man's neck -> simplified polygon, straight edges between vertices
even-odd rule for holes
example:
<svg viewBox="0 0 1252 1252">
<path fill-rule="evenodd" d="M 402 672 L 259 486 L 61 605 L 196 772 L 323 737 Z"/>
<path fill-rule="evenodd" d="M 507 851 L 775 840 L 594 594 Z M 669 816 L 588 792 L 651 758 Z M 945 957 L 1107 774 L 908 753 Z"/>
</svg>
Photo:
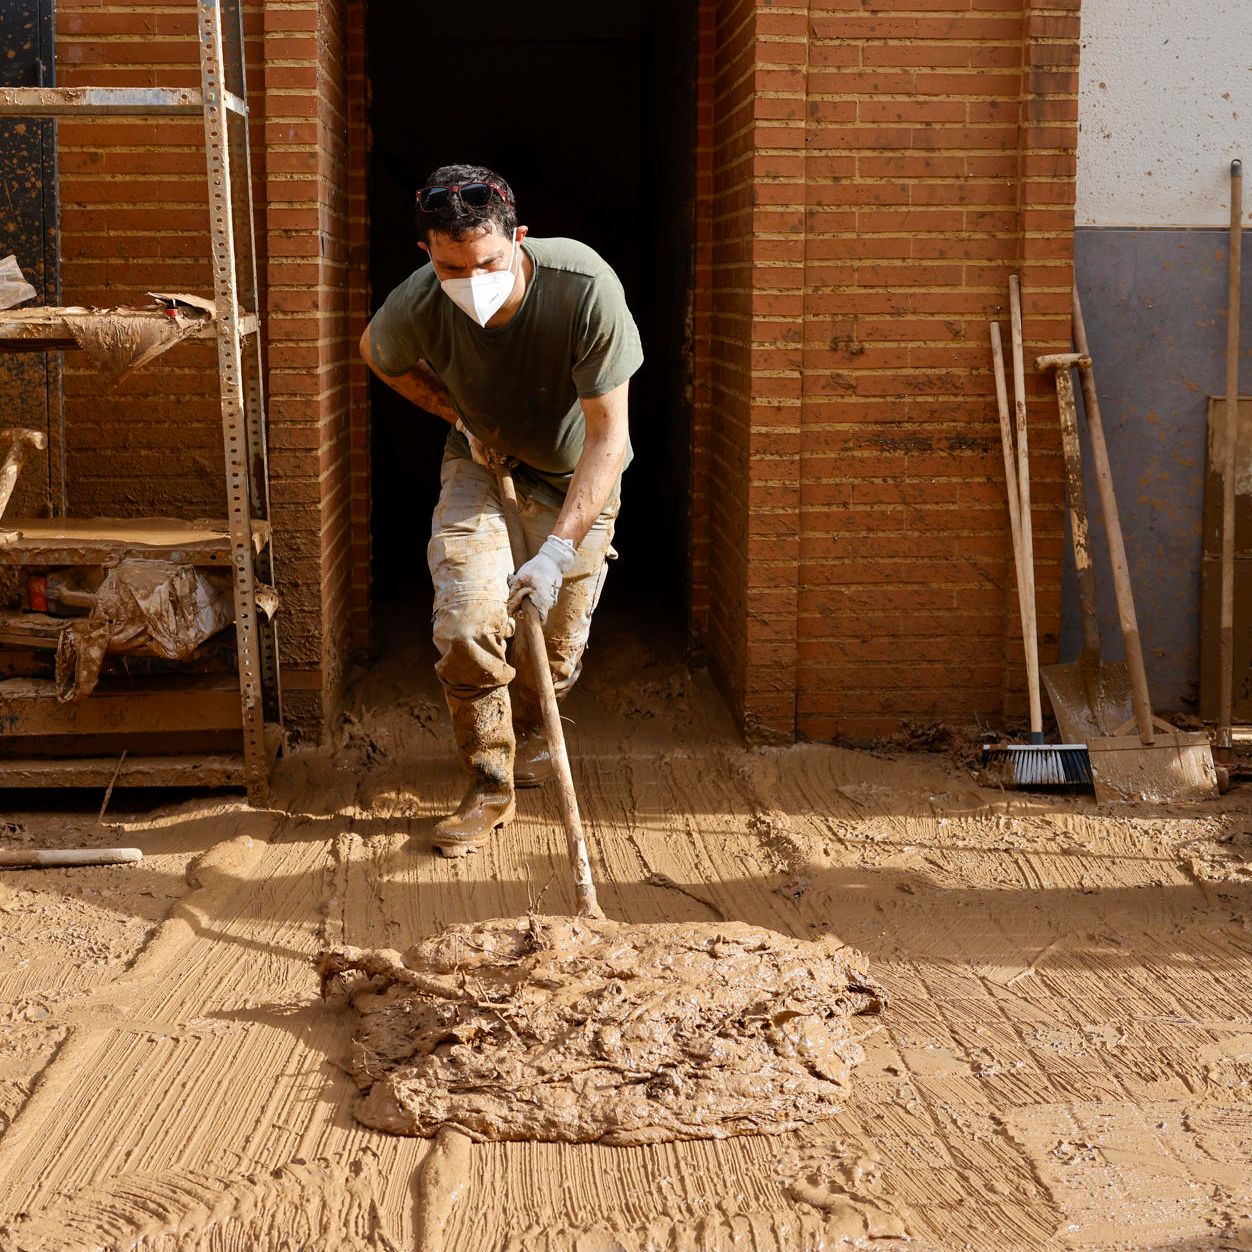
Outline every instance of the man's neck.
<svg viewBox="0 0 1252 1252">
<path fill-rule="evenodd" d="M 524 300 L 527 289 L 533 278 L 533 263 L 521 243 L 516 246 L 520 257 L 518 272 L 519 277 L 510 296 L 485 326 L 489 329 L 498 329 L 508 324 L 519 310 Z"/>
</svg>

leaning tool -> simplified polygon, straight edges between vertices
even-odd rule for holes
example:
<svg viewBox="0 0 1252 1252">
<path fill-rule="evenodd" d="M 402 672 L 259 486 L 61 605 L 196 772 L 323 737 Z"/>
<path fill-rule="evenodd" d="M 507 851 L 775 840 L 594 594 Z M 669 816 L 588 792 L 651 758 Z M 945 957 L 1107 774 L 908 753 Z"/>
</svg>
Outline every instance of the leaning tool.
<svg viewBox="0 0 1252 1252">
<path fill-rule="evenodd" d="M 991 336 L 1001 432 L 1005 463 L 1010 519 L 1026 665 L 1030 723 L 1029 744 L 987 744 L 983 750 L 984 768 L 989 778 L 1005 786 L 1023 788 L 1071 788 L 1091 786 L 1091 773 L 1083 743 L 1047 744 L 1043 733 L 1038 658 L 1032 535 L 1030 519 L 1030 480 L 1019 285 L 1015 275 L 1010 278 L 1016 436 L 1009 417 L 1004 360 L 999 325 L 992 323 Z"/>
<path fill-rule="evenodd" d="M 1102 507 L 1120 626 L 1122 631 L 1134 717 L 1110 736 L 1087 739 L 1098 801 L 1119 800 L 1172 801 L 1216 797 L 1218 788 L 1212 753 L 1207 734 L 1180 732 L 1153 716 L 1127 560 L 1087 338 L 1077 286 L 1073 290 L 1073 327 L 1075 348 L 1087 364 L 1080 364 L 1086 418 L 1094 469 Z"/>
<path fill-rule="evenodd" d="M 1233 744 L 1234 637 L 1234 599 L 1236 466 L 1238 419 L 1242 220 L 1242 163 L 1236 159 L 1231 165 L 1225 404 L 1225 435 L 1222 461 L 1223 469 L 1219 651 L 1219 713 L 1215 745 L 1222 760 L 1230 762 Z"/>
<path fill-rule="evenodd" d="M 1133 716 L 1128 672 L 1125 663 L 1103 661 L 1094 574 L 1090 551 L 1088 514 L 1072 374 L 1073 367 L 1088 368 L 1091 358 L 1074 353 L 1039 356 L 1035 367 L 1041 372 L 1053 371 L 1058 399 L 1072 550 L 1081 611 L 1082 647 L 1078 661 L 1044 666 L 1041 673 L 1063 739 L 1086 742 L 1092 737 L 1110 737 Z"/>
</svg>

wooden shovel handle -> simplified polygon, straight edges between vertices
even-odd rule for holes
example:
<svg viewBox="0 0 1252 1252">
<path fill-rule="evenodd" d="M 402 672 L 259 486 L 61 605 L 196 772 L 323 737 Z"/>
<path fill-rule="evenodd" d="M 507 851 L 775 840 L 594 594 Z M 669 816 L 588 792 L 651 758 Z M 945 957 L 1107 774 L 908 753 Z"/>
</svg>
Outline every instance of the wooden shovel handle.
<svg viewBox="0 0 1252 1252">
<path fill-rule="evenodd" d="M 537 610 L 528 598 L 523 600 L 516 617 L 533 663 L 535 685 L 554 771 L 562 822 L 566 835 L 568 856 L 573 875 L 579 915 L 594 918 L 605 917 L 598 903 L 583 830 L 542 627 Z M 497 465 L 496 471 L 502 509 L 515 568 L 519 567 L 529 559 L 514 482 L 509 468 Z"/>
<path fill-rule="evenodd" d="M 1228 751 L 1232 748 L 1234 649 L 1234 572 L 1240 329 L 1242 217 L 1242 163 L 1236 159 L 1231 165 L 1225 403 L 1225 435 L 1223 453 L 1223 478 L 1219 652 L 1220 699 L 1216 743 L 1219 748 Z"/>
<path fill-rule="evenodd" d="M 1021 568 L 1023 572 L 1023 642 L 1025 651 L 1030 717 L 1031 742 L 1043 743 L 1034 568 L 1026 395 L 1020 287 L 1017 274 L 1009 277 L 1012 348 L 1013 354 L 1017 471 L 1019 498 Z"/>
<path fill-rule="evenodd" d="M 1055 381 L 1061 430 L 1067 499 L 1070 517 L 1070 533 L 1080 605 L 1083 640 L 1082 661 L 1089 666 L 1100 659 L 1101 642 L 1093 567 L 1090 552 L 1088 511 L 1071 367 L 1055 367 Z"/>
<path fill-rule="evenodd" d="M 1093 465 L 1101 502 L 1120 625 L 1123 637 L 1133 707 L 1140 740 L 1146 745 L 1153 742 L 1155 735 L 1152 712 L 1127 560 L 1094 378 L 1093 364 L 1080 369 L 1088 431 L 1091 443 Z M 1076 283 L 1073 289 L 1073 331 L 1075 347 L 1083 357 L 1091 357 Z"/>
</svg>

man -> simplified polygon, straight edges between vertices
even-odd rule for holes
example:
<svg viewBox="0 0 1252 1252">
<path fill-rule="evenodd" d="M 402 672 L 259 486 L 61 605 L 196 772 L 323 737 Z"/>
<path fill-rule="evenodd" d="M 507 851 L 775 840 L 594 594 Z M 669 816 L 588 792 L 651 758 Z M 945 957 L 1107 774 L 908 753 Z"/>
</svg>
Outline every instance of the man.
<svg viewBox="0 0 1252 1252">
<path fill-rule="evenodd" d="M 541 613 L 556 692 L 562 696 L 575 683 L 611 549 L 622 472 L 629 459 L 627 383 L 643 361 L 638 333 L 615 273 L 594 251 L 569 239 L 530 240 L 518 221 L 513 193 L 503 178 L 482 166 L 450 165 L 436 169 L 416 196 L 418 245 L 431 259 L 391 293 L 361 338 L 361 353 L 373 372 L 402 396 L 449 423 L 428 556 L 435 591 L 434 638 L 440 657 L 436 667 L 451 715 L 458 753 L 471 782 L 456 812 L 436 823 L 434 844 L 445 855 L 465 855 L 514 816 L 514 786 L 540 785 L 551 771 L 529 659 L 511 642 L 514 614 L 527 596 Z M 515 570 L 501 509 L 495 469 L 498 459 L 513 466 L 530 558 Z"/>
</svg>

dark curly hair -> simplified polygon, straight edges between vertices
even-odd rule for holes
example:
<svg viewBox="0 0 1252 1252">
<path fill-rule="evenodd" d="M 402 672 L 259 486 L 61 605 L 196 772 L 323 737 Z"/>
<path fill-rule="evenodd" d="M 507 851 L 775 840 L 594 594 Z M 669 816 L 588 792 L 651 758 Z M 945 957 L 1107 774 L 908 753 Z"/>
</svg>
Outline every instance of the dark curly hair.
<svg viewBox="0 0 1252 1252">
<path fill-rule="evenodd" d="M 415 222 L 418 238 L 427 243 L 432 230 L 447 235 L 456 242 L 480 230 L 495 228 L 510 239 L 518 224 L 514 195 L 510 186 L 500 175 L 485 167 L 467 164 L 443 165 L 432 172 L 423 187 L 457 185 L 473 182 L 491 183 L 503 191 L 505 198 L 493 194 L 486 205 L 478 208 L 465 205 L 457 195 L 451 195 L 440 209 L 428 212 L 421 209 L 420 192 L 416 205 Z"/>
</svg>

